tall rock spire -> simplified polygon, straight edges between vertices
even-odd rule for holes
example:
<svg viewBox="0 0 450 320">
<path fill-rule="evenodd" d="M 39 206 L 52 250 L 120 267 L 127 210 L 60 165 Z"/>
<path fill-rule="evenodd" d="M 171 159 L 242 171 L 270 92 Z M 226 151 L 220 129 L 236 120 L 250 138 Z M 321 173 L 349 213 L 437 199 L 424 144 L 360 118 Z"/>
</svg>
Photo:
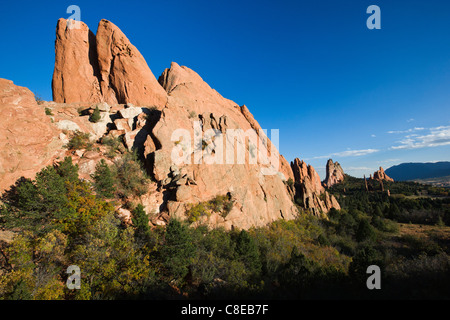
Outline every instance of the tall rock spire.
<svg viewBox="0 0 450 320">
<path fill-rule="evenodd" d="M 344 172 L 342 168 L 338 162 L 332 162 L 334 161 L 330 158 L 327 162 L 326 169 L 326 177 L 323 183 L 325 187 L 329 188 L 334 185 L 343 181 L 344 179 Z"/>
<path fill-rule="evenodd" d="M 79 28 L 70 28 L 66 19 L 58 19 L 56 30 L 55 53 L 55 64 L 52 82 L 53 100 L 60 103 L 85 102 L 95 103 L 102 101 L 102 97 L 98 77 L 99 73 L 96 46 L 95 35 L 91 32 L 86 24 L 82 22 L 79 23 Z"/>
<path fill-rule="evenodd" d="M 94 103 L 104 101 L 110 104 L 127 103 L 143 106 L 155 106 L 159 109 L 163 108 L 167 101 L 167 94 L 158 82 L 140 52 L 131 43 L 119 28 L 112 23 L 103 19 L 99 23 L 96 37 L 84 23 L 80 22 L 80 28 L 69 28 L 66 19 L 59 19 L 57 24 L 55 48 L 55 66 L 52 83 L 53 97 L 54 101 L 69 103 L 75 102 Z"/>
</svg>

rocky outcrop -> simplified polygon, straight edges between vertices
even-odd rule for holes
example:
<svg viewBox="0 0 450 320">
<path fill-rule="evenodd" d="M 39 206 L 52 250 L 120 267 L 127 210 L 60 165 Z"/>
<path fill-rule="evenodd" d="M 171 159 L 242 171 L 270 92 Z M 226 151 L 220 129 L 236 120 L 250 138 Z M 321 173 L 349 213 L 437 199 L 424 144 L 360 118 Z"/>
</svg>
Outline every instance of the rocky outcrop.
<svg viewBox="0 0 450 320">
<path fill-rule="evenodd" d="M 334 161 L 330 158 L 327 162 L 326 169 L 326 177 L 323 183 L 326 188 L 329 188 L 336 184 L 341 183 L 344 179 L 344 172 L 342 168 L 338 162 L 332 162 Z"/>
<path fill-rule="evenodd" d="M 61 103 L 71 103 L 75 102 L 94 103 L 104 101 L 110 104 L 125 104 L 130 103 L 142 106 L 155 106 L 161 109 L 167 101 L 167 95 L 154 76 L 140 52 L 134 47 L 118 27 L 106 20 L 101 20 L 99 24 L 96 37 L 84 23 L 80 22 L 80 28 L 69 28 L 65 19 L 60 19 L 57 24 L 55 48 L 55 66 L 52 84 L 53 94 L 53 101 Z"/>
<path fill-rule="evenodd" d="M 340 205 L 339 204 L 333 195 L 331 195 L 326 191 L 321 182 L 320 177 L 313 167 L 296 158 L 291 164 L 292 169 L 295 179 L 296 197 L 300 199 L 304 208 L 309 209 L 316 215 L 321 216 L 325 216 L 331 208 L 340 209 Z"/>
<path fill-rule="evenodd" d="M 27 178 L 34 178 L 35 174 L 47 165 L 52 163 L 53 159 L 58 155 L 62 148 L 62 143 L 58 136 L 60 131 L 51 123 L 51 119 L 45 114 L 44 108 L 36 103 L 35 96 L 29 89 L 14 85 L 11 80 L 0 79 L 0 193 L 11 186 L 17 179 L 23 176 Z"/>
<path fill-rule="evenodd" d="M 377 181 L 381 181 L 383 180 L 393 182 L 394 180 L 388 176 L 386 174 L 383 168 L 381 167 L 379 167 L 379 170 L 375 171 L 373 175 L 373 178 L 371 175 L 370 179 L 377 180 Z"/>
<path fill-rule="evenodd" d="M 259 131 L 260 127 L 246 107 L 241 107 L 232 101 L 224 98 L 207 84 L 199 75 L 189 68 L 172 63 L 170 68 L 165 70 L 159 79 L 160 83 L 168 93 L 168 103 L 162 111 L 152 131 L 151 137 L 157 147 L 155 151 L 145 155 L 153 169 L 153 175 L 167 195 L 167 210 L 170 216 L 186 218 L 185 213 L 191 204 L 208 201 L 219 195 L 228 195 L 234 205 L 225 217 L 213 213 L 205 222 L 215 226 L 244 228 L 264 225 L 276 219 L 293 219 L 297 212 L 286 186 L 285 182 L 292 174 L 280 172 L 283 167 L 281 157 L 265 135 Z M 240 159 L 238 150 L 243 152 L 245 158 Z"/>
</svg>

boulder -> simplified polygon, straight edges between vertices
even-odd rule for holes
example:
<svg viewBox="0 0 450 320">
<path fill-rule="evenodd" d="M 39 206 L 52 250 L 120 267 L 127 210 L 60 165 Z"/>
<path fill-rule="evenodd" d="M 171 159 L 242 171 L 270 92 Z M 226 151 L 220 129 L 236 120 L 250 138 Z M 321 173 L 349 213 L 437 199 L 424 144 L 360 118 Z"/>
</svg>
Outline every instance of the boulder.
<svg viewBox="0 0 450 320">
<path fill-rule="evenodd" d="M 80 131 L 80 129 L 79 125 L 74 122 L 70 120 L 61 120 L 56 123 L 56 125 L 60 130 L 71 131 Z"/>
<path fill-rule="evenodd" d="M 118 112 L 122 118 L 128 119 L 132 119 L 139 115 L 139 114 L 143 112 L 142 108 L 138 107 L 130 107 L 128 108 L 122 109 Z"/>
<path fill-rule="evenodd" d="M 115 124 L 117 130 L 121 131 L 128 132 L 132 131 L 129 125 L 128 119 L 121 118 L 119 119 L 114 120 L 114 124 Z"/>
<path fill-rule="evenodd" d="M 98 108 L 100 112 L 110 112 L 111 108 L 106 102 L 103 102 L 96 104 L 93 109 Z"/>
</svg>

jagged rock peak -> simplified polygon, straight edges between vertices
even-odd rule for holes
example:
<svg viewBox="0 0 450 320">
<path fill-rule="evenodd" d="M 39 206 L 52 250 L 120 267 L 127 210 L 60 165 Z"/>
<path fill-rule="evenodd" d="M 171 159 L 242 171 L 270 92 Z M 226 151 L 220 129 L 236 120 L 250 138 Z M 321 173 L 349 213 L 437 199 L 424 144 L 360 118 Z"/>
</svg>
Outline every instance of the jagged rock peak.
<svg viewBox="0 0 450 320">
<path fill-rule="evenodd" d="M 75 102 L 94 103 L 105 101 L 110 104 L 127 103 L 143 106 L 155 106 L 161 109 L 167 103 L 167 96 L 165 90 L 161 87 L 148 66 L 144 58 L 123 33 L 120 29 L 108 20 L 102 19 L 99 23 L 96 37 L 85 24 L 80 21 L 80 28 L 69 28 L 65 19 L 58 19 L 56 31 L 55 54 L 55 66 L 52 84 L 53 96 L 54 101 L 69 103 Z"/>
<path fill-rule="evenodd" d="M 158 81 L 161 86 L 169 93 L 176 87 L 179 85 L 189 83 L 194 83 L 202 87 L 210 89 L 209 85 L 195 72 L 189 68 L 185 66 L 181 66 L 175 62 L 172 62 L 170 68 L 166 68 L 159 78 Z"/>
<path fill-rule="evenodd" d="M 325 187 L 329 188 L 334 185 L 343 181 L 345 176 L 344 177 L 344 172 L 342 168 L 338 162 L 332 162 L 334 161 L 330 158 L 327 162 L 326 169 L 326 177 L 323 183 Z"/>
</svg>

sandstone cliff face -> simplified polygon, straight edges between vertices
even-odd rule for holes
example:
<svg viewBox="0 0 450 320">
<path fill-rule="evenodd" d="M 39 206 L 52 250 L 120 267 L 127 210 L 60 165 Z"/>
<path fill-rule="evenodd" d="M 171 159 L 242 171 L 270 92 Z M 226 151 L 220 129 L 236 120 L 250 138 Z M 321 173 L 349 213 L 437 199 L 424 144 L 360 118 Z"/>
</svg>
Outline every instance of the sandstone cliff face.
<svg viewBox="0 0 450 320">
<path fill-rule="evenodd" d="M 105 101 L 111 104 L 116 103 L 130 103 L 142 106 L 152 106 L 163 107 L 167 100 L 165 92 L 156 79 L 147 64 L 145 60 L 136 47 L 132 45 L 128 39 L 119 28 L 112 23 L 104 19 L 99 22 L 96 38 L 97 51 L 100 74 L 100 84 L 102 93 Z"/>
<path fill-rule="evenodd" d="M 371 175 L 370 179 L 381 181 L 383 180 L 388 181 L 389 181 L 393 182 L 394 180 L 388 176 L 387 176 L 382 167 L 379 167 L 379 170 L 375 171 L 373 175 L 373 178 Z"/>
<path fill-rule="evenodd" d="M 95 41 L 95 36 L 89 29 L 85 23 L 79 22 L 80 28 L 69 28 L 67 20 L 59 18 L 56 30 L 55 53 L 55 64 L 52 83 L 53 95 L 53 101 L 62 103 L 83 102 L 100 102 L 102 99 L 98 77 L 99 73 Z"/>
<path fill-rule="evenodd" d="M 291 164 L 292 170 L 295 178 L 296 188 L 296 196 L 301 199 L 304 207 L 311 210 L 315 215 L 321 216 L 325 216 L 331 208 L 340 209 L 340 206 L 335 197 L 327 192 L 322 185 L 320 177 L 313 167 L 296 158 Z"/>
<path fill-rule="evenodd" d="M 330 188 L 330 187 L 343 181 L 344 179 L 344 172 L 342 168 L 338 162 L 332 162 L 334 161 L 330 158 L 327 162 L 326 169 L 326 177 L 323 183 L 325 187 Z"/>
<path fill-rule="evenodd" d="M 267 148 L 271 149 L 270 140 L 259 132 L 260 127 L 245 106 L 240 107 L 232 101 L 224 98 L 213 89 L 196 73 L 189 68 L 172 63 L 170 69 L 166 69 L 158 80 L 168 93 L 168 102 L 152 132 L 153 139 L 158 148 L 147 156 L 153 164 L 154 176 L 161 184 L 170 199 L 167 204 L 168 214 L 182 217 L 189 204 L 211 200 L 215 196 L 229 194 L 234 204 L 232 209 L 226 217 L 214 215 L 208 219 L 216 226 L 247 228 L 254 226 L 261 226 L 280 218 L 293 219 L 297 212 L 285 184 L 286 176 L 280 172 L 281 166 L 278 151 L 274 148 L 269 155 Z M 175 146 L 180 147 L 180 152 L 186 161 L 182 163 L 173 163 L 172 154 Z M 270 158 L 277 158 L 279 162 L 272 167 L 269 163 L 264 164 L 258 151 Z M 245 156 L 243 163 L 239 163 L 237 151 L 241 146 Z M 186 136 L 171 136 L 175 130 L 185 130 Z M 227 150 L 227 142 L 232 143 L 234 138 L 238 141 L 235 148 Z M 245 142 L 245 133 L 248 133 L 249 143 Z M 230 130 L 235 130 L 236 137 L 230 135 Z"/>
<path fill-rule="evenodd" d="M 161 109 L 165 104 L 167 99 L 165 91 L 158 83 L 142 55 L 130 42 L 117 26 L 106 20 L 100 20 L 96 37 L 85 24 L 80 21 L 80 28 L 69 28 L 65 19 L 60 19 L 57 24 L 55 48 L 55 66 L 52 84 L 54 102 L 63 103 L 72 103 L 76 102 L 93 103 L 104 101 L 110 104 L 123 104 L 130 103 L 143 106 L 155 106 Z"/>
<path fill-rule="evenodd" d="M 58 138 L 59 130 L 53 126 L 49 117 L 45 115 L 44 108 L 39 106 L 36 102 L 34 95 L 29 89 L 14 85 L 11 80 L 0 79 L 0 193 L 11 186 L 19 177 L 33 178 L 36 173 L 45 166 L 51 163 L 62 148 L 62 143 Z"/>
</svg>

